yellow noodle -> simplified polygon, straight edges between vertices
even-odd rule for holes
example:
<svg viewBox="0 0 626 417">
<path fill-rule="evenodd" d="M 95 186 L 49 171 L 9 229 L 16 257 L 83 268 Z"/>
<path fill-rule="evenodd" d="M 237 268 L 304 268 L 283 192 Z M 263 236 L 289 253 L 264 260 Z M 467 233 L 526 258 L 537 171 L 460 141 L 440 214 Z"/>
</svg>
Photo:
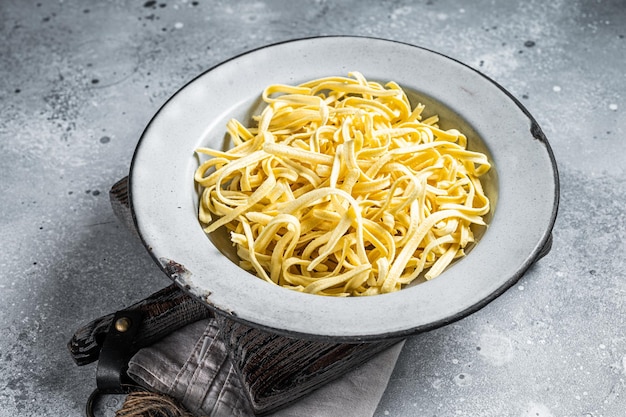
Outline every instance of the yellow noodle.
<svg viewBox="0 0 626 417">
<path fill-rule="evenodd" d="M 330 296 L 372 295 L 396 291 L 420 277 L 432 279 L 441 274 L 453 260 L 464 255 L 468 244 L 474 242 L 472 226 L 484 226 L 483 216 L 490 212 L 490 204 L 479 179 L 491 166 L 485 154 L 467 150 L 467 136 L 455 129 L 441 130 L 436 115 L 422 121 L 424 105 L 418 104 L 412 109 L 405 92 L 394 81 L 383 85 L 368 80 L 360 73 L 354 72 L 345 77 L 329 77 L 310 81 L 297 86 L 272 84 L 261 93 L 266 108 L 253 118 L 255 126 L 246 126 L 233 118 L 225 127 L 235 147 L 225 152 L 201 147 L 197 152 L 208 157 L 196 170 L 194 178 L 202 191 L 198 216 L 208 234 L 225 226 L 241 260 L 239 265 L 269 282 L 297 291 Z"/>
</svg>

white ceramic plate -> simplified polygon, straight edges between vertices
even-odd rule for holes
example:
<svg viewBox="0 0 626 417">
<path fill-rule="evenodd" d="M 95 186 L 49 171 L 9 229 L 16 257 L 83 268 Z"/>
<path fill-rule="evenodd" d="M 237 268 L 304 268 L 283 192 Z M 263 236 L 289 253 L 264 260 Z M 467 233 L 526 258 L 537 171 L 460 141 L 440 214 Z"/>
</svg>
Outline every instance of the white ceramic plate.
<svg viewBox="0 0 626 417">
<path fill-rule="evenodd" d="M 549 244 L 558 204 L 558 175 L 553 154 L 539 127 L 523 106 L 499 85 L 475 70 L 443 55 L 408 44 L 379 39 L 355 37 L 321 37 L 286 42 L 258 49 L 227 61 L 203 73 L 181 89 L 159 110 L 142 135 L 133 158 L 130 177 L 131 206 L 138 231 L 149 252 L 169 276 L 210 307 L 237 320 L 286 335 L 336 341 L 374 340 L 405 335 L 438 327 L 463 317 L 487 304 L 516 282 Z M 368 297 L 336 298 L 305 294 L 271 285 L 241 269 L 233 262 L 232 249 L 224 234 L 208 239 L 197 220 L 198 195 L 192 178 L 198 163 L 194 151 L 198 146 L 224 147 L 226 121 L 234 116 L 245 121 L 258 106 L 261 90 L 273 82 L 294 84 L 325 76 L 346 75 L 351 71 L 359 71 L 368 79 L 384 82 L 394 80 L 411 93 L 409 98 L 426 103 L 428 112 L 440 114 L 442 125 L 460 126 L 469 138 L 470 147 L 490 154 L 494 168 L 487 180 L 486 191 L 493 204 L 489 227 L 467 256 L 450 267 L 438 278 L 389 294 Z"/>
</svg>

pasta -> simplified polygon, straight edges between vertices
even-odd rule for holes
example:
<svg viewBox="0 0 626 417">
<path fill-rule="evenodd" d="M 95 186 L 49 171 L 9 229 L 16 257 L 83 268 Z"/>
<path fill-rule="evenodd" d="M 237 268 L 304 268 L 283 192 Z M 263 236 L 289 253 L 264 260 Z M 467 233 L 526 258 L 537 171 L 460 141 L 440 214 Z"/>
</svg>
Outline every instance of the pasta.
<svg viewBox="0 0 626 417">
<path fill-rule="evenodd" d="M 467 245 L 475 240 L 471 225 L 486 226 L 483 217 L 491 207 L 479 178 L 491 168 L 486 155 L 467 150 L 467 137 L 457 130 L 440 130 L 437 115 L 422 121 L 423 104 L 412 108 L 405 92 L 395 81 L 383 85 L 368 80 L 359 72 L 350 72 L 347 77 L 326 77 L 295 86 L 276 84 L 268 86 L 261 95 L 267 107 L 253 118 L 255 126 L 247 127 L 235 119 L 229 121 L 226 128 L 234 146 L 226 152 L 202 147 L 196 153 L 210 156 L 196 170 L 194 178 L 201 191 L 198 217 L 207 234 L 226 226 L 240 259 L 240 266 L 271 283 L 302 292 L 332 296 L 374 295 L 396 291 L 423 275 L 425 279 L 434 279 L 456 258 L 464 256 Z"/>
</svg>

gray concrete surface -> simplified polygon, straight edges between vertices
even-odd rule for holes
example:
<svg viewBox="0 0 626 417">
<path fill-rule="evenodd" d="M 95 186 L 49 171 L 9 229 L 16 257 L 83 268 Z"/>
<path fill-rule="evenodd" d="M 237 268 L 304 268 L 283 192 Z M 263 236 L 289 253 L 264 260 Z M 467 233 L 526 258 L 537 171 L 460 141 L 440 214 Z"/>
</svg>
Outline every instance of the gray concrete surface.
<svg viewBox="0 0 626 417">
<path fill-rule="evenodd" d="M 75 0 L 31 1 L 3 0 L 0 4 L 0 378 L 0 416 L 75 416 L 83 414 L 84 402 L 94 386 L 95 367 L 76 368 L 64 347 L 74 330 L 87 320 L 123 307 L 168 284 L 140 244 L 116 221 L 106 197 L 110 185 L 126 174 L 136 141 L 152 115 L 169 96 L 200 72 L 232 56 L 269 43 L 313 35 L 346 34 L 375 36 L 413 43 L 447 54 L 489 75 L 518 97 L 537 119 L 551 143 L 560 167 L 562 196 L 552 252 L 528 272 L 519 284 L 481 311 L 453 325 L 409 339 L 375 416 L 617 417 L 626 415 L 626 277 L 625 271 L 626 157 L 626 3 L 620 0 L 494 1 L 423 0 L 419 1 L 312 1 L 298 4 L 290 1 L 79 1 Z"/>
</svg>

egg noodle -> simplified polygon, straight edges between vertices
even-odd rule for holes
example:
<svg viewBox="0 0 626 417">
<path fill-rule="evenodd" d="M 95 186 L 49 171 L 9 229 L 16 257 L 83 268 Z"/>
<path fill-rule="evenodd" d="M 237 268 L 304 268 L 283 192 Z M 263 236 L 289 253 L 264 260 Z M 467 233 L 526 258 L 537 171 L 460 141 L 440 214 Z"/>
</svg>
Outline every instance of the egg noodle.
<svg viewBox="0 0 626 417">
<path fill-rule="evenodd" d="M 423 104 L 412 109 L 404 90 L 394 81 L 384 85 L 366 80 L 362 74 L 354 71 L 347 76 L 322 78 L 295 86 L 276 84 L 268 86 L 261 95 L 266 105 L 261 114 L 253 116 L 256 126 L 247 128 L 235 119 L 228 121 L 227 131 L 235 147 L 227 151 L 199 148 L 196 152 L 210 156 L 195 171 L 195 180 L 202 188 L 198 217 L 208 234 L 223 226 L 227 228 L 240 260 L 240 266 L 269 282 L 295 290 L 322 295 L 340 296 L 381 294 L 399 290 L 424 273 L 425 280 L 435 278 L 456 258 L 464 255 L 464 249 L 474 238 L 470 225 L 486 225 L 481 217 L 490 211 L 490 205 L 478 178 L 491 168 L 486 156 L 466 149 L 467 139 L 460 131 L 439 129 L 437 115 L 422 121 Z"/>
</svg>

